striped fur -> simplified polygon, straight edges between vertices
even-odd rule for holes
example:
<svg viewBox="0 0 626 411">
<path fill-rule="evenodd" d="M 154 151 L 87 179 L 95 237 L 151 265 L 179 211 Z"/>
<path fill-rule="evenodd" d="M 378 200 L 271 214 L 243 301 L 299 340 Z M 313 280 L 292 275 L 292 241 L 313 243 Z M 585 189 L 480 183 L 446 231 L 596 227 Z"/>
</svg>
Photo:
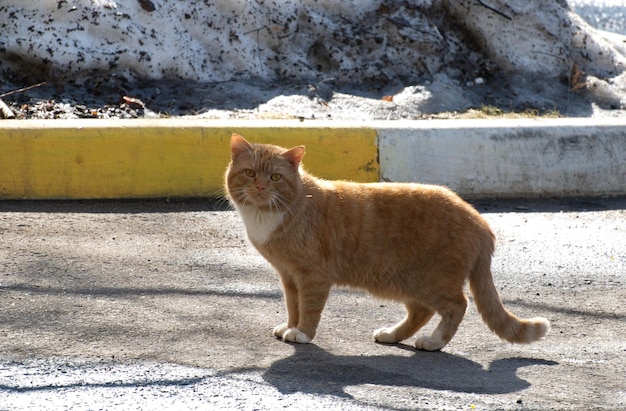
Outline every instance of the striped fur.
<svg viewBox="0 0 626 411">
<path fill-rule="evenodd" d="M 406 305 L 407 315 L 399 324 L 374 331 L 374 337 L 378 342 L 393 343 L 412 337 L 437 312 L 442 318 L 432 335 L 418 338 L 415 347 L 426 350 L 440 350 L 453 337 L 464 315 L 468 303 L 463 287 L 468 280 L 480 314 L 491 330 L 503 339 L 515 343 L 529 343 L 543 338 L 550 326 L 545 318 L 525 320 L 516 317 L 504 308 L 493 283 L 490 267 L 494 244 L 494 236 L 487 223 L 476 210 L 448 189 L 439 186 L 398 183 L 361 184 L 342 181 L 325 181 L 309 175 L 299 166 L 305 151 L 303 146 L 286 149 L 275 146 L 250 143 L 235 133 L 231 139 L 232 160 L 226 173 L 226 188 L 231 201 L 242 216 L 250 241 L 278 272 L 284 288 L 288 320 L 273 331 L 277 337 L 291 342 L 308 342 L 313 339 L 330 289 L 334 285 L 355 287 L 367 290 L 376 297 L 398 301 Z"/>
</svg>

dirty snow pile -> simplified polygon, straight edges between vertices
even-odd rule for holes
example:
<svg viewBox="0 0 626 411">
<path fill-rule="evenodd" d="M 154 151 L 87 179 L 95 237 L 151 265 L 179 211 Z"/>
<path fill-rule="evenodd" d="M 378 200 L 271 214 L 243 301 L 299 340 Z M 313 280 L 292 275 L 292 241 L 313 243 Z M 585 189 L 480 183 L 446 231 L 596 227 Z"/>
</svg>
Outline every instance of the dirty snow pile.
<svg viewBox="0 0 626 411">
<path fill-rule="evenodd" d="M 41 70 L 53 70 L 53 75 L 94 70 L 126 72 L 141 78 L 170 78 L 214 82 L 244 78 L 300 78 L 326 72 L 338 75 L 347 80 L 355 78 L 409 76 L 416 71 L 436 72 L 445 60 L 438 56 L 446 51 L 442 35 L 427 20 L 422 11 L 431 7 L 432 0 L 413 1 L 410 7 L 384 7 L 381 0 L 358 0 L 342 1 L 326 0 L 284 1 L 216 0 L 200 2 L 157 0 L 140 0 L 118 1 L 94 0 L 25 2 L 20 0 L 4 0 L 0 6 L 1 25 L 0 46 L 4 55 L 14 57 L 2 60 L 24 60 Z"/>
<path fill-rule="evenodd" d="M 186 1 L 164 0 L 43 0 L 35 2 L 4 0 L 0 4 L 0 77 L 24 83 L 33 79 L 63 84 L 86 84 L 95 76 L 110 75 L 136 80 L 168 80 L 213 83 L 251 79 L 270 82 L 302 81 L 317 84 L 381 84 L 414 97 L 410 102 L 418 109 L 427 103 L 430 111 L 456 109 L 482 104 L 488 99 L 510 106 L 556 106 L 573 85 L 583 90 L 588 97 L 609 108 L 626 107 L 625 93 L 626 45 L 623 38 L 607 36 L 593 29 L 561 1 L 527 0 L 478 2 L 471 0 L 444 2 L 433 0 L 222 0 Z M 426 96 L 404 88 L 434 85 L 440 101 L 451 101 L 451 106 L 432 102 L 433 92 Z M 572 73 L 576 74 L 577 84 L 572 84 Z M 519 77 L 527 90 L 520 90 Z"/>
</svg>

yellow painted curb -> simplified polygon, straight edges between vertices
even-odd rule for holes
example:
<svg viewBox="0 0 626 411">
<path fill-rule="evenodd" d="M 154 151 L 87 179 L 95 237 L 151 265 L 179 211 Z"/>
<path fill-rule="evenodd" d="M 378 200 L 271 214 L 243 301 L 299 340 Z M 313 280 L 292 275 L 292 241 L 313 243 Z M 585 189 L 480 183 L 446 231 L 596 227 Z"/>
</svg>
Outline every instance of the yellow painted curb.
<svg viewBox="0 0 626 411">
<path fill-rule="evenodd" d="M 379 180 L 379 168 L 377 158 L 377 132 L 373 129 L 364 127 L 311 124 L 288 121 L 227 121 L 168 119 L 150 120 L 0 120 L 0 199 L 93 199 L 171 197 L 200 197 L 221 195 L 224 171 L 230 159 L 229 140 L 232 133 L 237 132 L 252 142 L 275 144 L 288 147 L 303 144 L 308 151 L 303 162 L 307 170 L 323 178 L 371 182 Z"/>
</svg>

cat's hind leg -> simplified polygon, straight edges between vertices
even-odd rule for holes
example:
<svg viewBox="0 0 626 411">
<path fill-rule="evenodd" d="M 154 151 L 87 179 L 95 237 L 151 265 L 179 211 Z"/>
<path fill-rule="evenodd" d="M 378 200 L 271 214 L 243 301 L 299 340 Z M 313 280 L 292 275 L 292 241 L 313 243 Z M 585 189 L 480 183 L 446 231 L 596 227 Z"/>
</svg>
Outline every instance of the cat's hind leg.
<svg viewBox="0 0 626 411">
<path fill-rule="evenodd" d="M 406 303 L 407 314 L 404 319 L 397 324 L 391 327 L 385 327 L 375 330 L 373 336 L 376 341 L 382 343 L 396 343 L 412 336 L 419 329 L 431 319 L 435 311 L 417 302 Z"/>
<path fill-rule="evenodd" d="M 429 351 L 436 351 L 442 349 L 452 338 L 456 332 L 465 314 L 467 303 L 467 299 L 462 292 L 457 298 L 451 299 L 440 300 L 437 305 L 436 310 L 442 317 L 438 325 L 431 335 L 418 337 L 415 343 L 417 349 Z"/>
</svg>

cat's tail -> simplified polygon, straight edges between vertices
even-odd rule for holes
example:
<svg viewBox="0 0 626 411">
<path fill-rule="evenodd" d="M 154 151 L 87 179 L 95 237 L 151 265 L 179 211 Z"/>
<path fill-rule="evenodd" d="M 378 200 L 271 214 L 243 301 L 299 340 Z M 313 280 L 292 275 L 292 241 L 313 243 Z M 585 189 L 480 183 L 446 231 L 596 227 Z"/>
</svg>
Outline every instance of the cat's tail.
<svg viewBox="0 0 626 411">
<path fill-rule="evenodd" d="M 512 343 L 530 343 L 542 339 L 550 329 L 550 324 L 547 319 L 540 317 L 528 319 L 520 319 L 506 309 L 503 305 L 494 284 L 491 272 L 491 257 L 494 250 L 494 236 L 490 231 L 482 241 L 482 249 L 478 259 L 469 277 L 469 285 L 477 306 L 478 311 L 489 328 L 501 338 Z"/>
</svg>

